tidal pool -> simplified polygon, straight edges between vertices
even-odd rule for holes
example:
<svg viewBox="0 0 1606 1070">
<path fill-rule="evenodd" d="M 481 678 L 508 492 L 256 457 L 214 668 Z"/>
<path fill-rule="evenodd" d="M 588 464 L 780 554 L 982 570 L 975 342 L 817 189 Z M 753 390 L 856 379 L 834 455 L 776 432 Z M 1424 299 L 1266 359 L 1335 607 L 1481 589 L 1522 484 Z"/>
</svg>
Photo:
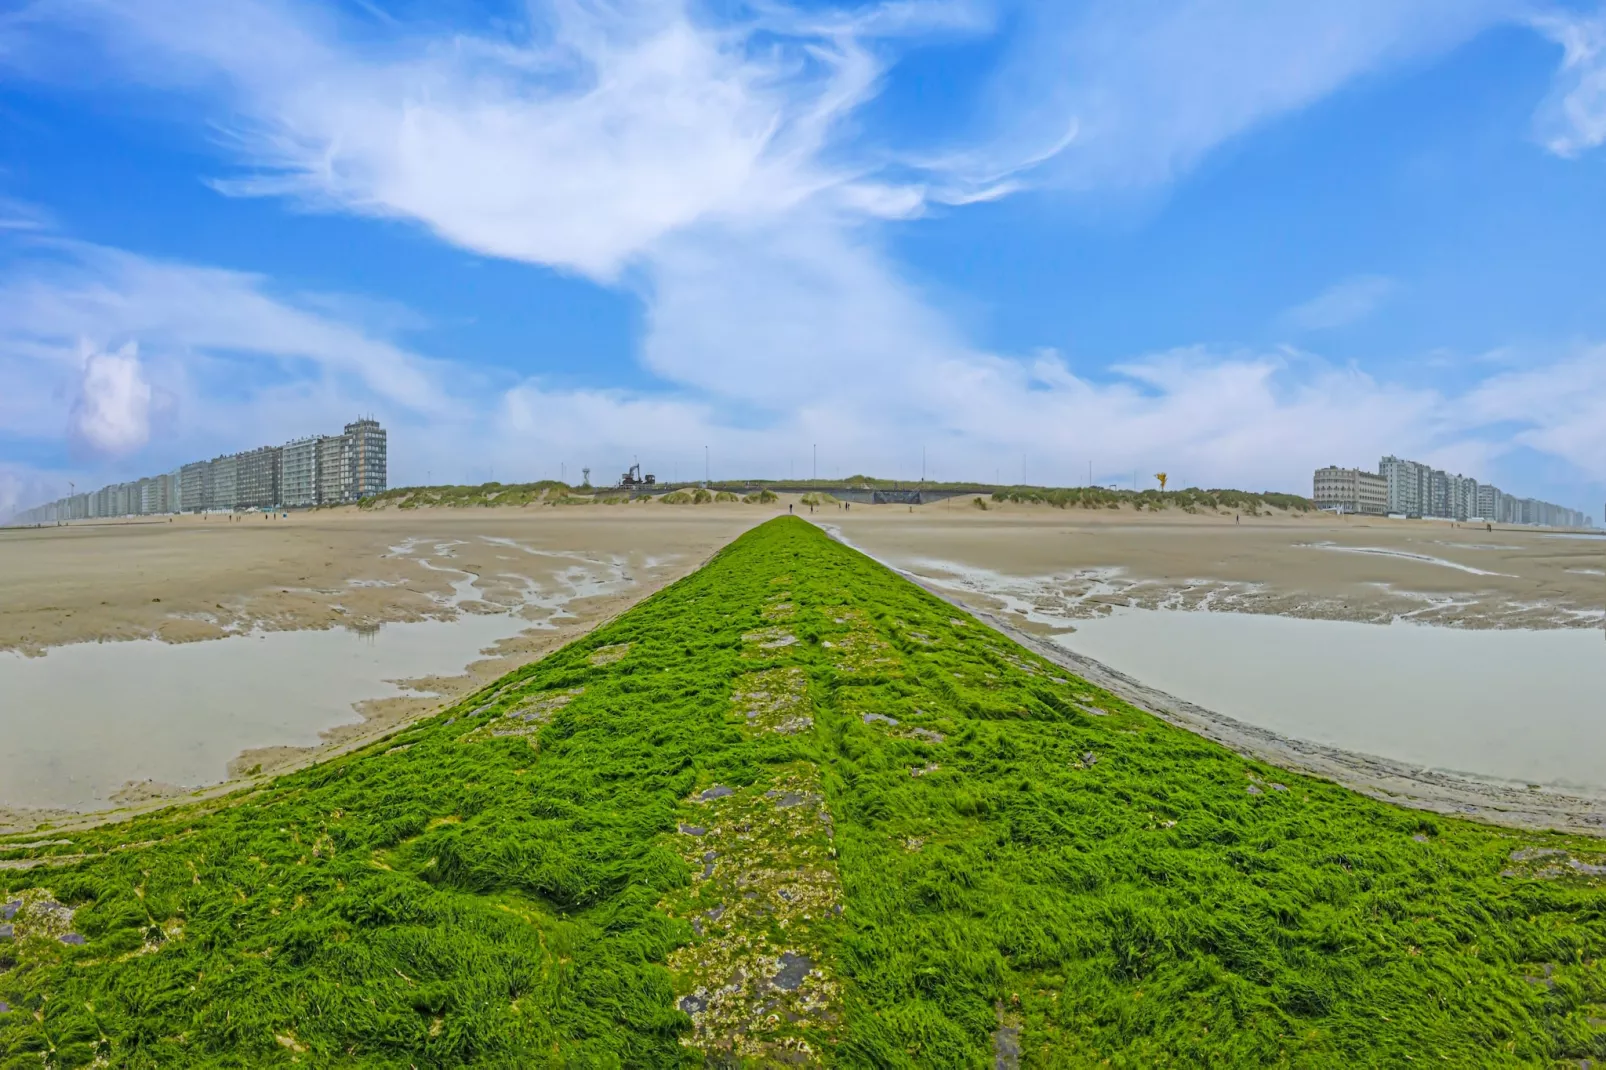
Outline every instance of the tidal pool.
<svg viewBox="0 0 1606 1070">
<path fill-rule="evenodd" d="M 262 746 L 317 746 L 320 731 L 357 720 L 353 703 L 407 693 L 392 680 L 459 673 L 486 647 L 530 627 L 532 622 L 506 613 L 489 616 L 464 615 L 460 620 L 389 624 L 368 635 L 345 630 L 269 632 L 187 644 L 169 644 L 156 640 L 79 644 L 52 649 L 37 659 L 0 652 L 0 804 L 38 808 L 95 809 L 113 805 L 112 795 L 128 781 L 149 781 L 194 788 L 224 781 L 228 762 L 243 751 Z"/>
<path fill-rule="evenodd" d="M 259 632 L 204 642 L 169 644 L 154 639 L 54 647 L 38 658 L 0 651 L 0 806 L 41 809 L 97 810 L 117 804 L 114 795 L 132 781 L 196 788 L 224 782 L 229 762 L 244 751 L 262 747 L 319 745 L 321 731 L 359 720 L 354 703 L 410 694 L 398 681 L 459 674 L 497 642 L 533 628 L 550 628 L 571 600 L 620 591 L 634 585 L 625 562 L 575 559 L 575 564 L 547 575 L 542 582 L 526 578 L 523 604 L 512 611 L 460 612 L 456 619 L 386 624 L 357 630 Z M 462 572 L 446 604 L 485 606 L 472 576 Z M 424 560 L 425 567 L 459 572 Z"/>
<path fill-rule="evenodd" d="M 1538 785 L 1606 798 L 1606 635 L 1600 610 L 1580 616 L 1594 627 L 1534 630 L 1445 628 L 1398 620 L 1388 625 L 1234 612 L 1108 607 L 1100 584 L 1087 585 L 1085 594 L 1071 595 L 1058 577 L 1015 576 L 944 560 L 919 558 L 893 563 L 908 574 L 964 597 L 979 596 L 1002 605 L 1004 613 L 1051 631 L 1052 641 L 1155 688 L 1230 718 L 1286 736 L 1439 771 L 1509 784 Z"/>
<path fill-rule="evenodd" d="M 1110 616 L 1075 622 L 1075 631 L 1055 634 L 1054 641 L 1157 688 L 1214 711 L 1287 736 L 1464 775 L 1606 796 L 1606 637 L 1600 629 L 1466 630 L 1402 623 L 1383 625 L 1234 613 L 1117 609 Z"/>
</svg>

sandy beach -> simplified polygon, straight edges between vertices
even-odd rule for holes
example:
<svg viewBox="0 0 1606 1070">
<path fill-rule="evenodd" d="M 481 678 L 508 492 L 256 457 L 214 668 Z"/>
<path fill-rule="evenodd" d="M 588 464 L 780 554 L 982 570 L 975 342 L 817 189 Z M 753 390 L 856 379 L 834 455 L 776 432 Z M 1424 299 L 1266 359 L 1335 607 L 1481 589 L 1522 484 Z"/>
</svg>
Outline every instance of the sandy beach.
<svg viewBox="0 0 1606 1070">
<path fill-rule="evenodd" d="M 1036 596 L 1055 600 L 1056 615 L 1089 616 L 1107 612 L 1112 605 L 1259 613 L 1318 619 L 1376 622 L 1407 619 L 1426 624 L 1475 628 L 1601 627 L 1606 595 L 1606 538 L 1574 537 L 1542 529 L 1395 520 L 1297 513 L 1252 517 L 1071 509 L 991 504 L 985 512 L 961 498 L 910 511 L 893 507 L 822 510 L 812 518 L 839 528 L 848 541 L 886 562 L 941 573 L 944 563 L 1016 577 L 1053 577 L 1053 588 Z"/>
<path fill-rule="evenodd" d="M 1292 514 L 1254 517 L 1077 510 L 956 500 L 919 507 L 808 507 L 785 497 L 778 505 L 630 505 L 364 511 L 351 508 L 291 514 L 288 519 L 197 517 L 0 530 L 0 651 L 35 657 L 70 644 L 147 640 L 182 643 L 284 632 L 343 630 L 365 635 L 384 625 L 512 613 L 513 627 L 458 671 L 412 675 L 398 693 L 355 701 L 349 722 L 329 725 L 316 745 L 246 746 L 226 765 L 231 784 L 285 770 L 371 740 L 572 639 L 693 569 L 742 531 L 792 507 L 859 547 L 1036 645 L 1068 622 L 1110 614 L 1114 607 L 1196 609 L 1365 622 L 1404 620 L 1460 628 L 1599 628 L 1606 581 L 1606 540 L 1558 537 L 1549 532 Z M 1369 790 L 1471 814 L 1511 809 L 1512 800 L 1387 763 L 1270 737 L 1084 659 L 1069 666 L 1212 738 Z M 1599 827 L 1598 806 L 1524 795 L 1522 823 Z M 111 799 L 121 807 L 143 807 L 195 791 L 193 785 L 131 779 Z M 14 806 L 0 810 L 0 829 L 83 819 L 86 802 L 64 809 Z"/>
</svg>

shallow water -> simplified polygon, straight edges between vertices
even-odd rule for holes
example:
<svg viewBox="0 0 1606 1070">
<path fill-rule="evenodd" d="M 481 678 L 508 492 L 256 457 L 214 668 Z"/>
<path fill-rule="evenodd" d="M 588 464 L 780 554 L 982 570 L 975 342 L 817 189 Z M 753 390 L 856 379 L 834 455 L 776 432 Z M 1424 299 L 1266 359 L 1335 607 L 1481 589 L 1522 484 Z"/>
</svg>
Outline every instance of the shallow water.
<svg viewBox="0 0 1606 1070">
<path fill-rule="evenodd" d="M 898 563 L 917 576 L 965 596 L 981 594 L 1002 603 L 1006 612 L 1055 630 L 1054 641 L 1147 684 L 1226 716 L 1294 738 L 1463 775 L 1606 795 L 1606 641 L 1599 610 L 1587 614 L 1596 627 L 1537 630 L 1439 628 L 1402 621 L 1385 625 L 1240 613 L 1115 608 L 1109 616 L 1083 617 L 1077 599 L 1064 598 L 1057 578 L 1012 576 L 947 561 L 920 559 Z M 1098 602 L 1096 588 L 1084 601 Z"/>
<path fill-rule="evenodd" d="M 1586 630 L 1513 631 L 1448 629 L 1403 623 L 1379 625 L 1245 614 L 1118 610 L 1108 617 L 1076 623 L 1076 632 L 1059 634 L 1055 641 L 1162 690 L 1230 717 L 1289 736 L 1438 770 L 1606 794 L 1606 635 Z"/>
<path fill-rule="evenodd" d="M 111 796 L 132 780 L 196 788 L 226 780 L 227 764 L 243 751 L 263 746 L 317 746 L 322 731 L 358 720 L 353 703 L 410 694 L 394 681 L 457 675 L 495 643 L 532 628 L 549 628 L 570 600 L 626 589 L 631 582 L 624 562 L 596 560 L 527 583 L 522 613 L 461 613 L 455 620 L 396 623 L 361 630 L 262 632 L 203 642 L 171 645 L 154 639 L 57 647 L 36 658 L 0 651 L 0 805 L 34 808 L 98 809 L 116 804 Z M 482 605 L 473 576 L 462 572 L 447 603 Z M 436 558 L 453 556 L 444 547 L 435 547 Z M 426 567 L 453 571 L 421 559 Z"/>
<path fill-rule="evenodd" d="M 320 731 L 357 720 L 353 703 L 405 694 L 390 680 L 459 672 L 487 646 L 529 627 L 531 622 L 506 614 L 389 625 L 368 636 L 349 631 L 273 632 L 179 645 L 147 640 L 59 647 L 36 659 L 0 652 L 0 803 L 26 807 L 92 809 L 112 805 L 111 795 L 131 780 L 197 787 L 225 780 L 227 763 L 244 750 L 262 746 L 316 746 Z"/>
</svg>

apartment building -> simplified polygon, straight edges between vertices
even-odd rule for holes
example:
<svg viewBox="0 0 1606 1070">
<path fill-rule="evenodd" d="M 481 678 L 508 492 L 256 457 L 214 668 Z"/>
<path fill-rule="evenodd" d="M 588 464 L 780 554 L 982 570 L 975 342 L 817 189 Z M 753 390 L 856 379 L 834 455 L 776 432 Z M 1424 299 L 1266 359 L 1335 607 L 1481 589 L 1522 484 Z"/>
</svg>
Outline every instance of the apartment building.
<svg viewBox="0 0 1606 1070">
<path fill-rule="evenodd" d="M 342 434 L 309 437 L 183 465 L 173 472 L 78 493 L 18 514 L 12 522 L 28 524 L 135 515 L 309 506 L 353 502 L 387 489 L 387 431 L 373 418 L 361 418 L 345 426 Z"/>
<path fill-rule="evenodd" d="M 355 496 L 353 492 L 352 443 L 348 435 L 321 436 L 317 442 L 317 495 L 319 504 L 333 504 L 353 500 Z"/>
<path fill-rule="evenodd" d="M 295 440 L 285 444 L 281 450 L 280 490 L 282 505 L 291 508 L 309 507 L 318 504 L 318 438 L 314 436 Z"/>
<path fill-rule="evenodd" d="M 387 434 L 377 421 L 370 418 L 363 418 L 345 426 L 344 435 L 350 441 L 351 493 L 354 498 L 359 499 L 382 493 L 387 487 Z"/>
<path fill-rule="evenodd" d="M 237 479 L 237 493 L 232 509 L 275 509 L 283 502 L 280 491 L 281 447 L 261 447 L 236 455 Z"/>
<path fill-rule="evenodd" d="M 1315 471 L 1313 499 L 1318 508 L 1345 514 L 1384 515 L 1388 510 L 1388 483 L 1384 476 L 1355 468 L 1344 468 L 1330 466 Z"/>
<path fill-rule="evenodd" d="M 1331 467 L 1315 470 L 1315 501 L 1319 508 L 1360 513 L 1373 511 L 1380 486 L 1384 513 L 1404 516 L 1569 527 L 1592 527 L 1595 520 L 1579 511 L 1531 499 L 1519 499 L 1472 477 L 1449 473 L 1421 463 L 1389 455 L 1380 459 L 1377 476 L 1360 470 Z"/>
</svg>

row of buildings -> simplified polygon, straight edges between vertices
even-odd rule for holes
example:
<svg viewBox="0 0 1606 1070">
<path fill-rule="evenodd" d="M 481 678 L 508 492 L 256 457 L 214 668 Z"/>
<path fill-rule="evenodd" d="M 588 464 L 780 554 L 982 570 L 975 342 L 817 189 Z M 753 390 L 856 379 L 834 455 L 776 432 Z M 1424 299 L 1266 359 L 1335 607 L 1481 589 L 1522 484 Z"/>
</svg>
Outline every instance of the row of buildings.
<svg viewBox="0 0 1606 1070">
<path fill-rule="evenodd" d="M 1488 483 L 1393 456 L 1382 457 L 1377 472 L 1330 466 L 1315 471 L 1313 501 L 1321 509 L 1342 513 L 1440 518 L 1464 521 L 1566 527 L 1593 527 L 1593 519 L 1579 511 L 1530 498 L 1517 498 Z"/>
<path fill-rule="evenodd" d="M 71 520 L 194 512 L 225 512 L 306 507 L 354 502 L 384 491 L 387 486 L 387 433 L 377 421 L 366 417 L 347 424 L 341 434 L 313 436 L 188 464 L 175 471 L 77 494 L 19 513 L 12 524 L 54 523 Z"/>
</svg>

